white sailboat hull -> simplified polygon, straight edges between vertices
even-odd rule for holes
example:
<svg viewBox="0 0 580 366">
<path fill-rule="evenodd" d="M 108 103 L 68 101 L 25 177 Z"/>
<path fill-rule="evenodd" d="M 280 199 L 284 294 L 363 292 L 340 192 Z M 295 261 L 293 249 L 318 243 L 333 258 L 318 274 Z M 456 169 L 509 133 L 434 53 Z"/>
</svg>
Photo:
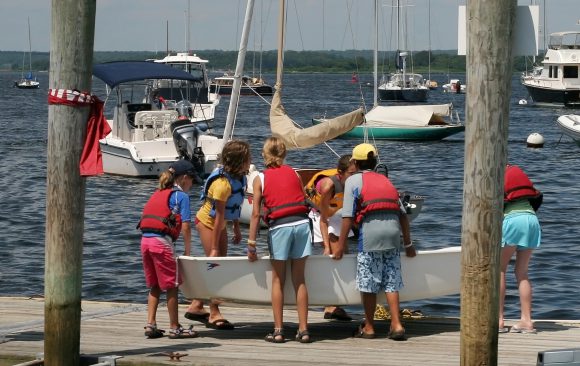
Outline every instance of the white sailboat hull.
<svg viewBox="0 0 580 366">
<path fill-rule="evenodd" d="M 238 303 L 271 304 L 271 265 L 268 257 L 263 257 L 254 262 L 249 262 L 246 257 L 192 257 L 182 256 L 178 258 L 179 268 L 183 281 L 180 289 L 187 298 L 209 299 L 215 298 Z M 456 294 L 460 292 L 460 246 L 435 250 L 419 251 L 417 256 L 411 259 L 401 255 L 404 287 L 400 292 L 400 301 L 410 301 Z M 355 281 L 356 269 L 356 254 L 351 254 L 338 261 L 322 255 L 310 256 L 307 260 L 305 272 L 309 296 L 309 305 L 357 305 L 361 303 L 360 294 L 356 289 Z M 295 296 L 289 274 L 285 286 L 285 304 L 295 304 Z"/>
</svg>

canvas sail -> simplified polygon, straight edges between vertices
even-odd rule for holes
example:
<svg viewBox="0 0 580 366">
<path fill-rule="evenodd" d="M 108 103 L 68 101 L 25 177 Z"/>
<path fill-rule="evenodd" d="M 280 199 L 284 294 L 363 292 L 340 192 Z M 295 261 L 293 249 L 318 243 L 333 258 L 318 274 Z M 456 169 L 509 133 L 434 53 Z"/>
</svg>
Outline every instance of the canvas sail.
<svg viewBox="0 0 580 366">
<path fill-rule="evenodd" d="M 449 116 L 451 112 L 451 104 L 442 104 L 438 105 L 421 105 L 399 106 L 376 106 L 366 114 L 366 127 L 390 127 L 423 127 L 432 124 L 447 124 L 443 117 Z"/>
<path fill-rule="evenodd" d="M 331 119 L 327 119 L 321 124 L 305 128 L 299 128 L 287 114 L 282 104 L 281 96 L 282 92 L 283 58 L 285 25 L 285 0 L 280 0 L 280 4 L 278 46 L 277 81 L 275 87 L 275 92 L 272 100 L 270 112 L 270 126 L 272 135 L 283 140 L 288 149 L 306 148 L 314 146 L 336 137 L 350 130 L 363 122 L 364 118 L 363 110 L 359 109 L 344 115 Z"/>
</svg>

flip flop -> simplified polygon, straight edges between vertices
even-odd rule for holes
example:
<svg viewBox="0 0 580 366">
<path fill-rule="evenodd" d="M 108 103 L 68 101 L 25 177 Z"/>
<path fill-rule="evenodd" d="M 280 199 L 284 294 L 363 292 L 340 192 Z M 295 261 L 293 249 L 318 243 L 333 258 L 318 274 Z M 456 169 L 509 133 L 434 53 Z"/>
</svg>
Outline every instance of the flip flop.
<svg viewBox="0 0 580 366">
<path fill-rule="evenodd" d="M 534 328 L 522 328 L 516 325 L 515 325 L 511 327 L 510 332 L 513 333 L 532 334 L 536 334 L 537 332 L 538 331 Z"/>
<path fill-rule="evenodd" d="M 325 312 L 324 315 L 324 319 L 338 320 L 341 321 L 352 321 L 352 317 L 349 316 L 343 308 L 337 307 L 331 312 Z"/>
<path fill-rule="evenodd" d="M 218 319 L 211 322 L 208 322 L 205 324 L 206 328 L 216 329 L 221 330 L 232 330 L 234 329 L 234 325 L 227 320 L 225 319 Z"/>
<path fill-rule="evenodd" d="M 389 331 L 388 336 L 388 338 L 393 340 L 396 341 L 402 341 L 406 340 L 405 331 L 403 328 L 402 330 L 394 331 Z"/>
<path fill-rule="evenodd" d="M 353 336 L 354 338 L 373 339 L 375 338 L 375 333 L 366 333 L 364 330 L 365 325 L 365 321 L 363 320 L 357 329 L 353 332 Z"/>
<path fill-rule="evenodd" d="M 498 329 L 498 333 L 509 333 L 510 330 L 509 327 L 503 327 Z"/>
<path fill-rule="evenodd" d="M 190 320 L 195 321 L 202 322 L 200 323 L 206 324 L 208 321 L 210 314 L 208 313 L 204 313 L 200 314 L 198 313 L 186 312 L 184 315 L 184 317 Z"/>
</svg>

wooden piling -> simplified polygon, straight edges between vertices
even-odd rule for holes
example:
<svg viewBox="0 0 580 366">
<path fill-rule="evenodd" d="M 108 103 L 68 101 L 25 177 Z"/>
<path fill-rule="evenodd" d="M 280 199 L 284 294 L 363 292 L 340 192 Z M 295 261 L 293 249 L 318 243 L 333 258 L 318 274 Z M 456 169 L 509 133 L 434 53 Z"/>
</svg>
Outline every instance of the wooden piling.
<svg viewBox="0 0 580 366">
<path fill-rule="evenodd" d="M 512 59 L 511 35 L 513 30 L 517 0 L 467 1 L 467 82 L 463 209 L 462 224 L 462 275 L 461 298 L 461 365 L 497 365 L 498 347 L 499 265 L 503 209 L 503 183 L 504 169 L 507 159 L 507 141 L 509 117 L 509 103 L 511 91 Z"/>
<path fill-rule="evenodd" d="M 80 176 L 79 163 L 83 145 L 89 111 L 89 107 L 77 107 L 61 105 L 49 105 L 48 112 L 47 174 L 45 257 L 45 336 L 44 349 L 45 365 L 54 366 L 78 365 L 80 357 L 80 329 L 83 229 L 85 198 L 85 180 Z M 49 88 L 87 91 L 91 91 L 91 82 L 96 0 L 52 0 L 52 13 Z"/>
</svg>

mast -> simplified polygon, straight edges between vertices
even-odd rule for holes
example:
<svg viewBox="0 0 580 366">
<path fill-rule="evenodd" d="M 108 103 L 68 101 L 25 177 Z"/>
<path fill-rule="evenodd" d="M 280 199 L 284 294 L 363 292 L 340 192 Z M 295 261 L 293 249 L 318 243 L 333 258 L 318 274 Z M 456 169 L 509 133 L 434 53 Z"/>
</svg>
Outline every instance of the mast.
<svg viewBox="0 0 580 366">
<path fill-rule="evenodd" d="M 431 20 L 430 1 L 432 0 L 428 0 L 428 40 L 429 44 L 428 57 L 428 78 L 430 84 L 431 82 Z"/>
<path fill-rule="evenodd" d="M 30 77 L 32 76 L 31 69 L 32 71 L 31 56 L 32 51 L 31 48 L 31 38 L 30 25 L 30 21 L 29 17 L 27 18 L 28 22 L 28 29 L 29 47 L 29 73 Z"/>
<path fill-rule="evenodd" d="M 374 89 L 373 98 L 373 107 L 376 107 L 378 104 L 378 1 L 380 0 L 375 0 L 374 5 L 374 26 L 375 36 L 374 40 L 373 63 L 373 85 Z"/>
<path fill-rule="evenodd" d="M 280 0 L 279 18 L 278 25 L 279 23 L 278 36 L 278 44 L 277 63 L 276 88 L 281 88 L 282 83 L 283 67 L 283 52 L 284 48 L 285 28 L 285 4 L 286 6 L 285 0 Z"/>
<path fill-rule="evenodd" d="M 246 10 L 241 39 L 239 49 L 236 67 L 228 111 L 225 127 L 224 126 L 223 140 L 227 141 L 232 137 L 235 118 L 237 113 L 237 108 L 239 100 L 241 85 L 241 79 L 243 72 L 248 40 L 253 12 L 254 0 L 248 0 Z"/>
</svg>

